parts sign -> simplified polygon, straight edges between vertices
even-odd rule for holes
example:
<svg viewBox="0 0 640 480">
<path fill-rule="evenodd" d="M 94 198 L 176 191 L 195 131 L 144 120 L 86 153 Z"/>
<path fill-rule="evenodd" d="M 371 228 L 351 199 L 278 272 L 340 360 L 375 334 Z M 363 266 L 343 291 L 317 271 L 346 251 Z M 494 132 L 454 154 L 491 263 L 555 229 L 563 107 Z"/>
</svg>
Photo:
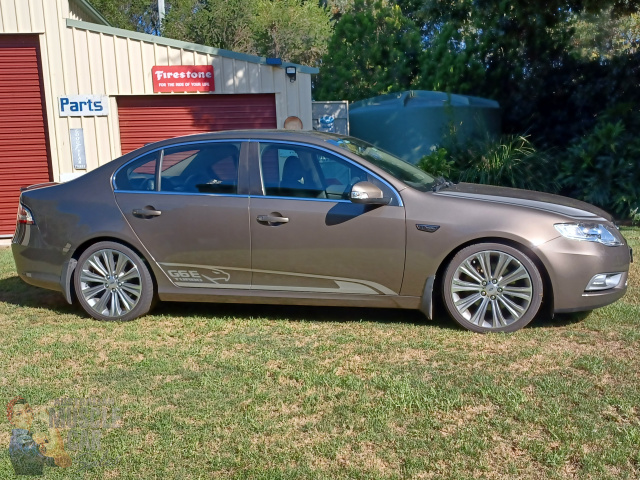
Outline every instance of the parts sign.
<svg viewBox="0 0 640 480">
<path fill-rule="evenodd" d="M 154 66 L 152 70 L 154 93 L 171 92 L 214 92 L 214 75 L 213 66 L 209 65 L 207 66 Z"/>
<path fill-rule="evenodd" d="M 109 114 L 108 110 L 109 100 L 107 96 L 99 95 L 74 95 L 72 96 L 63 96 L 59 97 L 59 111 L 61 117 L 101 116 L 105 116 Z"/>
</svg>

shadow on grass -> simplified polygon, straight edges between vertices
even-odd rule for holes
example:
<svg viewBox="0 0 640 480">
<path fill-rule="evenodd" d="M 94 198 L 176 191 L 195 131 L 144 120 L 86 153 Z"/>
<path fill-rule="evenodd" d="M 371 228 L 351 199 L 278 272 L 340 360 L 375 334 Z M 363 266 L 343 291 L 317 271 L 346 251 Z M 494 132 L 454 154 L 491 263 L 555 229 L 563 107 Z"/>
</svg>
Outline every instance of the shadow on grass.
<svg viewBox="0 0 640 480">
<path fill-rule="evenodd" d="M 0 301 L 23 307 L 38 308 L 47 308 L 57 313 L 64 314 L 72 313 L 76 311 L 75 307 L 68 304 L 61 293 L 32 286 L 27 284 L 17 276 L 0 279 Z"/>
<path fill-rule="evenodd" d="M 591 311 L 584 311 L 586 312 L 565 313 L 557 314 L 552 318 L 550 314 L 546 313 L 542 313 L 529 324 L 528 328 L 552 328 L 565 327 L 582 322 L 591 314 Z"/>
<path fill-rule="evenodd" d="M 464 331 L 447 316 L 441 303 L 436 300 L 434 319 L 429 321 L 420 311 L 402 309 L 308 306 L 212 303 L 159 302 L 151 314 L 172 317 L 186 317 L 191 316 L 204 318 L 213 317 L 250 319 L 255 318 L 270 320 L 304 321 L 319 322 L 325 321 L 340 322 L 358 322 L 362 321 L 389 324 L 397 323 L 428 326 L 451 330 Z M 34 287 L 25 283 L 17 276 L 0 279 L 0 301 L 24 307 L 37 308 L 46 308 L 60 314 L 77 313 L 84 317 L 89 318 L 79 307 L 68 305 L 60 292 L 56 292 Z M 553 318 L 548 314 L 542 313 L 526 328 L 552 328 L 563 327 L 582 322 L 591 312 L 579 312 L 571 314 L 558 314 Z"/>
<path fill-rule="evenodd" d="M 183 316 L 235 318 L 257 318 L 269 320 L 312 321 L 354 322 L 365 321 L 383 323 L 402 323 L 418 325 L 428 324 L 444 328 L 451 328 L 452 326 L 446 317 L 439 316 L 431 322 L 418 311 L 401 309 L 356 308 L 336 307 L 242 304 L 212 303 L 159 302 L 151 314 L 156 315 L 185 317 Z M 79 307 L 68 305 L 61 293 L 28 285 L 17 276 L 0 279 L 0 301 L 26 308 L 46 308 L 61 314 L 76 313 L 84 317 L 90 318 Z"/>
<path fill-rule="evenodd" d="M 397 323 L 419 325 L 430 325 L 440 328 L 455 328 L 446 316 L 439 315 L 433 320 L 428 320 L 423 314 L 416 310 L 376 308 L 314 306 L 271 305 L 249 304 L 204 303 L 160 302 L 153 311 L 153 315 L 171 316 L 220 317 L 224 318 L 259 319 L 275 321 L 310 322 L 318 322 L 327 321 L 343 323 L 352 322 L 370 322 L 392 324 Z"/>
<path fill-rule="evenodd" d="M 325 306 L 299 306 L 279 305 L 235 304 L 160 302 L 152 313 L 156 315 L 173 316 L 192 316 L 205 318 L 210 317 L 249 319 L 254 318 L 274 321 L 311 322 L 329 321 L 342 323 L 355 322 L 370 322 L 388 324 L 400 323 L 421 326 L 430 326 L 441 329 L 466 331 L 449 318 L 442 306 L 436 306 L 434 313 L 434 319 L 430 320 L 417 310 L 377 308 L 333 307 Z M 540 313 L 526 328 L 555 328 L 566 327 L 583 321 L 592 313 L 588 311 L 568 314 L 556 314 L 553 319 L 548 313 Z"/>
</svg>

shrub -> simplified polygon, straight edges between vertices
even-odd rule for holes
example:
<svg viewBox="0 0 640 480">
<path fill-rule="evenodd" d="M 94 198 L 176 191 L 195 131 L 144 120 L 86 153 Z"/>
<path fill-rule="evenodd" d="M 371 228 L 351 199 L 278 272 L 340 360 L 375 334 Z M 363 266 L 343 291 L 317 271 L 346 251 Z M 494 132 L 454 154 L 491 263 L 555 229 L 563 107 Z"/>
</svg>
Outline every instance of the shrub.
<svg viewBox="0 0 640 480">
<path fill-rule="evenodd" d="M 601 207 L 620 218 L 628 218 L 637 213 L 640 202 L 640 138 L 637 134 L 637 128 L 640 124 L 640 113 L 628 111 L 621 115 L 616 113 L 614 121 L 613 115 L 605 115 L 586 136 L 577 140 L 568 148 L 566 156 L 561 160 L 558 179 L 563 188 L 562 193 L 588 202 Z"/>
<path fill-rule="evenodd" d="M 433 146 L 430 154 L 424 156 L 418 161 L 417 166 L 426 172 L 436 176 L 441 176 L 452 179 L 456 178 L 460 175 L 455 166 L 455 162 L 449 159 L 449 154 L 445 148 L 441 147 Z"/>
<path fill-rule="evenodd" d="M 457 163 L 466 162 L 460 176 L 460 181 L 534 190 L 551 191 L 557 191 L 557 184 L 555 180 L 555 174 L 550 174 L 552 167 L 547 154 L 536 149 L 527 136 L 521 135 L 507 135 L 497 139 L 490 139 L 477 143 L 466 149 L 465 157 L 458 160 L 454 159 Z"/>
<path fill-rule="evenodd" d="M 536 149 L 526 135 L 508 135 L 498 138 L 486 137 L 482 139 L 468 141 L 462 144 L 455 140 L 455 134 L 446 138 L 443 143 L 447 146 L 434 148 L 432 153 L 422 158 L 418 163 L 419 167 L 430 173 L 451 178 L 452 180 L 535 190 L 556 191 L 557 187 L 554 170 L 547 154 Z"/>
</svg>

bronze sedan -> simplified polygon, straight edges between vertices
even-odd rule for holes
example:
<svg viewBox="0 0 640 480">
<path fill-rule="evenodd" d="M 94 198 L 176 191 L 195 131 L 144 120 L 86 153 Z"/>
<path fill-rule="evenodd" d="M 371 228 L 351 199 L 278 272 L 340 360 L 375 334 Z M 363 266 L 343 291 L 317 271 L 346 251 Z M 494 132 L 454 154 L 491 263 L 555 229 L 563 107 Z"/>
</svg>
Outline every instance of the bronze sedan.
<svg viewBox="0 0 640 480">
<path fill-rule="evenodd" d="M 587 203 L 544 193 L 460 183 L 456 185 L 430 175 L 384 151 L 355 138 L 309 132 L 245 131 L 215 133 L 177 138 L 145 146 L 67 183 L 30 187 L 21 193 L 17 227 L 12 246 L 18 273 L 29 284 L 60 291 L 70 303 L 76 300 L 89 315 L 99 320 L 130 320 L 148 313 L 155 300 L 381 307 L 419 309 L 431 318 L 435 296 L 440 295 L 450 316 L 463 327 L 477 332 L 514 331 L 528 324 L 540 311 L 565 312 L 595 309 L 620 299 L 626 291 L 630 249 L 607 213 Z"/>
</svg>

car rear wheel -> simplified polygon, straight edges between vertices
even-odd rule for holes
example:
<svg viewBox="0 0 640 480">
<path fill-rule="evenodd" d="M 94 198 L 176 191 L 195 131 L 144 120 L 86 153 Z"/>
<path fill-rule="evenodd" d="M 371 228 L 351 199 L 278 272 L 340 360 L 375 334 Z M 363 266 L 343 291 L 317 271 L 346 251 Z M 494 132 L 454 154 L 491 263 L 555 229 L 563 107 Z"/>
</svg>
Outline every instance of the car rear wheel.
<svg viewBox="0 0 640 480">
<path fill-rule="evenodd" d="M 129 321 L 146 314 L 151 308 L 154 295 L 153 284 L 148 268 L 136 253 L 126 246 L 113 242 L 99 242 L 89 247 L 80 257 L 74 273 L 74 282 L 75 292 L 80 304 L 85 311 L 95 319 L 109 321 Z"/>
<path fill-rule="evenodd" d="M 494 243 L 482 243 L 466 247 L 455 255 L 446 269 L 443 281 L 443 295 L 445 304 L 449 314 L 458 324 L 467 329 L 478 332 L 513 332 L 527 325 L 535 316 L 540 308 L 543 292 L 542 280 L 536 265 L 522 252 L 506 245 Z"/>
</svg>

